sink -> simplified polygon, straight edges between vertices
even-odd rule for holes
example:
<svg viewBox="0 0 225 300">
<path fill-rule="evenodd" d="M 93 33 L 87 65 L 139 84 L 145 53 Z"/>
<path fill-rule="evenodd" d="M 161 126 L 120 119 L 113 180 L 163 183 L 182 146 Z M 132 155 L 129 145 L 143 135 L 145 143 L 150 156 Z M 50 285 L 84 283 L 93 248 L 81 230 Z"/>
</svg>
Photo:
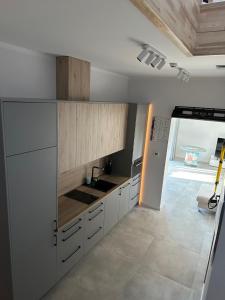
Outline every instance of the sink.
<svg viewBox="0 0 225 300">
<path fill-rule="evenodd" d="M 107 192 L 113 188 L 117 186 L 117 184 L 114 184 L 114 183 L 103 180 L 99 179 L 101 180 L 99 180 L 92 182 L 92 188 L 96 189 L 103 192 Z"/>
<path fill-rule="evenodd" d="M 99 197 L 93 195 L 85 192 L 80 191 L 76 189 L 73 190 L 69 192 L 70 193 L 65 194 L 65 196 L 71 199 L 79 201 L 86 204 L 90 204 L 98 199 Z"/>
</svg>

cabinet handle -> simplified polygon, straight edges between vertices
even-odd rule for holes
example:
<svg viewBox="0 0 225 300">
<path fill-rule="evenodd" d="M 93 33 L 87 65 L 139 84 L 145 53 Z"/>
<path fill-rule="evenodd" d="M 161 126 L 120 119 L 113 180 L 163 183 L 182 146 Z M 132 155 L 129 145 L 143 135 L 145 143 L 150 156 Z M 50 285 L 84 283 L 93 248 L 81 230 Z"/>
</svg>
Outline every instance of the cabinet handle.
<svg viewBox="0 0 225 300">
<path fill-rule="evenodd" d="M 103 209 L 100 210 L 100 211 L 96 213 L 93 217 L 89 218 L 89 221 L 91 221 L 97 217 L 97 216 L 103 212 Z"/>
<path fill-rule="evenodd" d="M 65 233 L 72 228 L 79 224 L 82 220 L 82 218 L 79 218 L 77 222 L 76 222 L 70 226 L 63 230 L 61 231 L 64 233 Z"/>
<path fill-rule="evenodd" d="M 77 230 L 76 230 L 68 236 L 67 237 L 62 239 L 63 242 L 67 241 L 69 239 L 79 231 L 83 228 L 80 226 L 79 226 Z"/>
<path fill-rule="evenodd" d="M 142 162 L 140 162 L 134 165 L 137 167 L 143 164 L 142 163 Z"/>
<path fill-rule="evenodd" d="M 131 198 L 131 201 L 138 197 L 140 195 L 139 194 L 135 195 L 135 196 Z"/>
<path fill-rule="evenodd" d="M 88 240 L 92 239 L 102 228 L 102 226 L 100 226 L 97 231 L 95 231 L 92 235 L 88 237 Z"/>
<path fill-rule="evenodd" d="M 67 258 L 62 260 L 63 264 L 64 263 L 68 260 L 77 252 L 81 249 L 81 248 L 80 244 L 75 251 L 70 254 Z"/>
<path fill-rule="evenodd" d="M 129 183 L 127 184 L 126 185 L 121 187 L 121 189 L 123 189 L 129 186 L 131 184 Z"/>
<path fill-rule="evenodd" d="M 58 225 L 57 220 L 54 220 L 53 222 L 54 226 L 53 224 L 54 228 L 54 232 L 57 232 L 58 230 Z"/>
<path fill-rule="evenodd" d="M 103 205 L 103 202 L 101 202 L 101 204 L 96 207 L 92 210 L 89 211 L 89 214 L 93 213 L 95 211 Z"/>
<path fill-rule="evenodd" d="M 57 246 L 58 242 L 58 237 L 56 232 L 54 235 L 55 240 L 54 245 L 55 246 Z"/>
<path fill-rule="evenodd" d="M 140 181 L 137 182 L 131 185 L 133 186 L 133 187 L 140 183 Z"/>
</svg>

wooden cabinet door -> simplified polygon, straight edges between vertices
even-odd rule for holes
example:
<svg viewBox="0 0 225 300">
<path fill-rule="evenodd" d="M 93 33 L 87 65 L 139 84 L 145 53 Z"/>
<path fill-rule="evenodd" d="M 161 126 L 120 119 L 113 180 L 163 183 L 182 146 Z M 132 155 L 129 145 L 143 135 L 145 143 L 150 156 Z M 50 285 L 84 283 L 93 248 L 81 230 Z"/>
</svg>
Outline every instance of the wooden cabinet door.
<svg viewBox="0 0 225 300">
<path fill-rule="evenodd" d="M 147 105 L 138 104 L 137 109 L 136 119 L 135 128 L 134 143 L 133 152 L 133 161 L 143 156 L 143 151 L 145 139 L 146 125 L 147 109 Z"/>
<path fill-rule="evenodd" d="M 58 105 L 58 162 L 59 172 L 62 173 L 69 170 L 76 168 L 77 164 L 77 107 L 76 103 L 72 102 L 59 102 Z"/>
<path fill-rule="evenodd" d="M 58 107 L 59 121 L 59 167 L 60 173 L 74 169 L 80 166 L 113 153 L 124 149 L 126 136 L 127 114 L 128 108 L 127 104 L 94 103 L 60 102 Z"/>
<path fill-rule="evenodd" d="M 105 104 L 99 104 L 99 128 L 100 138 L 99 142 L 101 145 L 100 152 L 102 157 L 119 151 L 125 149 L 125 144 L 127 124 L 127 118 L 128 108 L 127 104 L 116 104 L 109 103 Z"/>
</svg>

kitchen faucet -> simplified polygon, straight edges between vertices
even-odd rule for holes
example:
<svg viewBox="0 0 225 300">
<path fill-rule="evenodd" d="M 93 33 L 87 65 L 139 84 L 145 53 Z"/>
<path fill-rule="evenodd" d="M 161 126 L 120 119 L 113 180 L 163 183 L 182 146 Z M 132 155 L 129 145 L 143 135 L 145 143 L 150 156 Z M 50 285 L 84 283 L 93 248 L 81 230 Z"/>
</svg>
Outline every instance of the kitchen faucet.
<svg viewBox="0 0 225 300">
<path fill-rule="evenodd" d="M 104 167 L 93 166 L 92 168 L 92 172 L 91 181 L 97 181 L 98 179 L 98 177 L 94 177 L 94 169 L 96 169 L 104 171 Z"/>
</svg>

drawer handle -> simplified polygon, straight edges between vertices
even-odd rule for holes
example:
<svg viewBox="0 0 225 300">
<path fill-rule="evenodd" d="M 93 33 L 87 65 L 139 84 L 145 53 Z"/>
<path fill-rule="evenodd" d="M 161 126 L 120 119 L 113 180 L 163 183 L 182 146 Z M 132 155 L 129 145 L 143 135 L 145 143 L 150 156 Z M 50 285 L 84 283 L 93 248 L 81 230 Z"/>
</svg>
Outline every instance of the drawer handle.
<svg viewBox="0 0 225 300">
<path fill-rule="evenodd" d="M 89 218 L 89 221 L 92 221 L 94 219 L 105 210 L 101 209 L 100 211 L 96 213 L 93 217 Z"/>
<path fill-rule="evenodd" d="M 65 233 L 69 230 L 74 227 L 82 221 L 82 218 L 79 218 L 77 222 L 76 222 L 70 226 L 63 230 L 61 231 L 64 233 Z"/>
<path fill-rule="evenodd" d="M 76 250 L 72 253 L 65 259 L 62 260 L 63 264 L 64 263 L 68 260 L 76 253 L 81 249 L 81 246 L 79 245 Z"/>
<path fill-rule="evenodd" d="M 135 196 L 131 198 L 131 201 L 138 197 L 139 194 L 135 195 Z"/>
<path fill-rule="evenodd" d="M 132 185 L 133 187 L 140 183 L 140 181 L 136 182 L 136 183 Z"/>
<path fill-rule="evenodd" d="M 83 228 L 80 226 L 76 229 L 78 230 L 76 230 L 68 236 L 67 237 L 62 239 L 63 242 L 67 241 L 69 239 L 79 231 Z"/>
<path fill-rule="evenodd" d="M 100 226 L 97 231 L 92 234 L 92 235 L 88 237 L 88 240 L 92 239 L 102 228 L 102 226 Z"/>
<path fill-rule="evenodd" d="M 121 187 L 121 190 L 124 189 L 130 185 L 130 183 L 127 184 Z"/>
<path fill-rule="evenodd" d="M 89 214 L 93 213 L 95 211 L 103 205 L 103 202 L 101 202 L 101 204 L 96 207 L 92 210 L 89 211 Z"/>
</svg>

